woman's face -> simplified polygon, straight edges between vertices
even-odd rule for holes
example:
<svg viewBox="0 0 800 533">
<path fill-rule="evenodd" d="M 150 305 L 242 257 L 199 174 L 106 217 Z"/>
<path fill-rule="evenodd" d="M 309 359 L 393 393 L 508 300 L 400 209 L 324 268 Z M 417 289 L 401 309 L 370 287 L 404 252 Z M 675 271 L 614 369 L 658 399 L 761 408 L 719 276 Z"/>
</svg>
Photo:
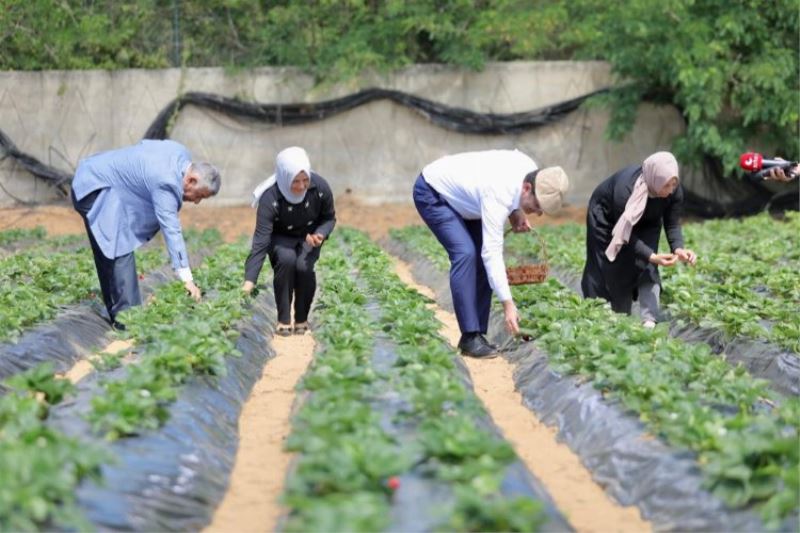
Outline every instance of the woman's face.
<svg viewBox="0 0 800 533">
<path fill-rule="evenodd" d="M 674 192 L 677 187 L 678 183 L 678 177 L 672 177 L 664 186 L 661 190 L 657 192 L 656 196 L 661 198 L 665 198 L 669 196 Z"/>
<path fill-rule="evenodd" d="M 294 178 L 291 183 L 290 189 L 293 194 L 297 195 L 301 195 L 305 193 L 310 185 L 310 179 L 308 175 L 305 171 L 300 171 Z"/>
</svg>

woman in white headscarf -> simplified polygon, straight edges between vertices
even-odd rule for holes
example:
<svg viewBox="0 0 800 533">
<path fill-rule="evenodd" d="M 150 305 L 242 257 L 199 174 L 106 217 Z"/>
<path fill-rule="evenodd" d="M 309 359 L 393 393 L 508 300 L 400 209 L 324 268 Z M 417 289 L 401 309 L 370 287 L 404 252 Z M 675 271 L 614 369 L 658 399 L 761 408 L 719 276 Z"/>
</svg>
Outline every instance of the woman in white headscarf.
<svg viewBox="0 0 800 533">
<path fill-rule="evenodd" d="M 308 330 L 308 317 L 316 287 L 315 264 L 319 257 L 321 247 L 336 225 L 333 195 L 327 181 L 311 170 L 310 162 L 305 150 L 299 147 L 289 147 L 277 154 L 275 174 L 259 186 L 254 193 L 253 205 L 257 207 L 256 223 L 251 250 L 245 264 L 245 280 L 242 290 L 248 293 L 255 287 L 265 258 L 268 254 L 274 274 L 273 284 L 278 314 L 276 333 L 280 335 L 301 334 Z M 294 323 L 292 326 L 291 307 L 294 298 Z"/>
<path fill-rule="evenodd" d="M 671 267 L 679 261 L 694 265 L 697 254 L 684 247 L 679 217 L 684 194 L 679 182 L 678 164 L 672 153 L 658 152 L 648 157 L 642 164 L 626 167 L 602 182 L 595 190 L 590 200 L 587 213 L 587 256 L 581 285 L 584 297 L 595 297 L 609 300 L 614 311 L 630 314 L 633 300 L 639 299 L 642 321 L 646 327 L 653 327 L 657 323 L 661 282 L 657 266 Z M 672 253 L 657 253 L 662 227 L 665 231 Z"/>
</svg>

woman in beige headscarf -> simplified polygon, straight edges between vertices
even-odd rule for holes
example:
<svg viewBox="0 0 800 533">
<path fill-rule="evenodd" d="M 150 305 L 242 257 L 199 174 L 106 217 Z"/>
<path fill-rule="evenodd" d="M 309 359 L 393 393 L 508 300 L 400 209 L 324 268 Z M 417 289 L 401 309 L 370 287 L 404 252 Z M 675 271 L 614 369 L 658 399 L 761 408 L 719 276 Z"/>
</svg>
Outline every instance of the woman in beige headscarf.
<svg viewBox="0 0 800 533">
<path fill-rule="evenodd" d="M 626 167 L 602 182 L 595 190 L 590 200 L 587 213 L 587 256 L 581 285 L 584 297 L 597 297 L 607 299 L 615 311 L 630 314 L 633 300 L 639 299 L 643 324 L 652 328 L 657 322 L 661 281 L 657 270 L 658 266 L 671 267 L 679 261 L 694 265 L 697 254 L 684 247 L 679 217 L 684 194 L 679 182 L 678 162 L 670 152 L 658 152 L 648 157 L 642 164 Z M 662 226 L 666 233 L 672 253 L 657 253 Z"/>
</svg>

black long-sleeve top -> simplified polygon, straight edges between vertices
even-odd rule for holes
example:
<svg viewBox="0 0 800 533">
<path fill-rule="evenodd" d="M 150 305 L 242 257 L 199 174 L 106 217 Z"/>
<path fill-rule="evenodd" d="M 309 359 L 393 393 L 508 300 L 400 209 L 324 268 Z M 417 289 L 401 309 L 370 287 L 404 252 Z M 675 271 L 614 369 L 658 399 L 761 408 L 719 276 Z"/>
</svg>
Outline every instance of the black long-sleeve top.
<svg viewBox="0 0 800 533">
<path fill-rule="evenodd" d="M 681 205 L 683 201 L 683 190 L 680 184 L 671 195 L 665 198 L 649 197 L 642 217 L 633 227 L 628 243 L 621 248 L 614 262 L 610 262 L 604 253 L 611 240 L 613 227 L 622 215 L 635 183 L 641 173 L 641 165 L 637 165 L 624 168 L 601 183 L 595 190 L 590 200 L 587 212 L 587 257 L 582 284 L 584 296 L 608 298 L 613 295 L 632 292 L 644 276 L 654 283 L 660 283 L 658 271 L 649 261 L 650 254 L 657 253 L 662 226 L 672 251 L 684 246 L 680 221 Z"/>
<path fill-rule="evenodd" d="M 281 235 L 303 239 L 309 234 L 320 234 L 327 238 L 333 230 L 336 223 L 333 194 L 326 180 L 312 171 L 310 178 L 310 185 L 303 201 L 297 204 L 290 204 L 280 192 L 276 184 L 264 191 L 259 201 L 252 247 L 245 263 L 245 280 L 256 283 L 271 243 L 273 234 Z"/>
</svg>

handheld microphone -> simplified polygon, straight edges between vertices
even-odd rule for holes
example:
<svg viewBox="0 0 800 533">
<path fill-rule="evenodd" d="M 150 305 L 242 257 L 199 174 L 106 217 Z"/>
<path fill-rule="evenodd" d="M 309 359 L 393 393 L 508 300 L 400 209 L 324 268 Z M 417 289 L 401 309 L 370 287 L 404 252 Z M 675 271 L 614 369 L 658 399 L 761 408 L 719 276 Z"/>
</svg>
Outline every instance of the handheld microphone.
<svg viewBox="0 0 800 533">
<path fill-rule="evenodd" d="M 766 159 L 759 153 L 749 152 L 740 155 L 740 167 L 744 170 L 750 173 L 755 177 L 763 178 L 774 168 L 779 168 L 788 169 L 798 164 L 791 161 Z"/>
</svg>

